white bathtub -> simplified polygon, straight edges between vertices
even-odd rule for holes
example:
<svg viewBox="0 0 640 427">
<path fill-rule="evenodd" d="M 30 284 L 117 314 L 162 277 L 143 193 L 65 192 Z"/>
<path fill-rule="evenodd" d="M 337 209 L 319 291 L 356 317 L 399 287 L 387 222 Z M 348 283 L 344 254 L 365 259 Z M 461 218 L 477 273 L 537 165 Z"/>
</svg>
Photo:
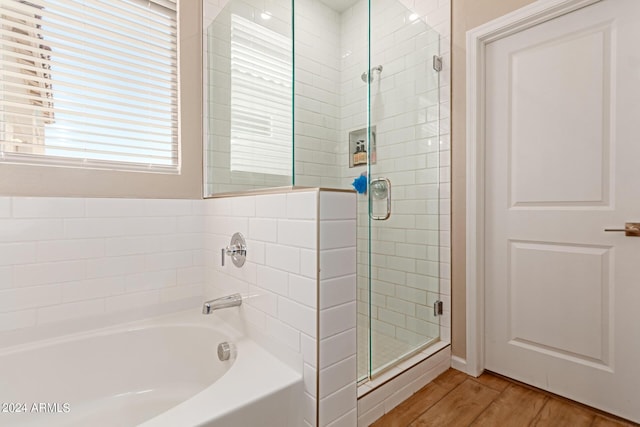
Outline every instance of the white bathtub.
<svg viewBox="0 0 640 427">
<path fill-rule="evenodd" d="M 259 346 L 225 324 L 224 331 L 214 325 L 223 323 L 214 315 L 204 316 L 195 310 L 130 324 L 13 347 L 0 351 L 0 425 L 31 426 L 131 426 L 142 425 L 146 427 L 175 426 L 230 426 L 296 427 L 302 424 L 301 410 L 302 376 L 278 360 Z M 223 340 L 235 345 L 235 356 L 225 362 L 219 362 L 216 348 Z"/>
</svg>

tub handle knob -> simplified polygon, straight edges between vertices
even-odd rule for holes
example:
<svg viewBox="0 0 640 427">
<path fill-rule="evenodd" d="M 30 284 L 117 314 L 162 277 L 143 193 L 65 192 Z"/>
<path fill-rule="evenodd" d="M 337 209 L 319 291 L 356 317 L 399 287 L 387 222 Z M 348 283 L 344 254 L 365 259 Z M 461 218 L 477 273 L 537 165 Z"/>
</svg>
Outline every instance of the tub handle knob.
<svg viewBox="0 0 640 427">
<path fill-rule="evenodd" d="M 242 267 L 245 263 L 247 251 L 246 241 L 244 237 L 241 233 L 237 232 L 232 236 L 230 244 L 226 248 L 222 248 L 221 253 L 221 263 L 223 267 L 225 264 L 225 255 L 230 256 L 233 262 L 236 267 Z"/>
</svg>

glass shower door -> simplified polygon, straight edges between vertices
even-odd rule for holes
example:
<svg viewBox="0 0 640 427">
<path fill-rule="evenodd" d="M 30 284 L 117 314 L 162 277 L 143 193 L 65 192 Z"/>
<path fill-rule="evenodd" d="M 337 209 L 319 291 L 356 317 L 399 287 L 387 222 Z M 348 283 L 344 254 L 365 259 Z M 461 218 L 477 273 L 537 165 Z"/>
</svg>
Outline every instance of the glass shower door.
<svg viewBox="0 0 640 427">
<path fill-rule="evenodd" d="M 434 306 L 439 296 L 439 96 L 438 73 L 433 67 L 439 52 L 439 35 L 424 22 L 422 18 L 396 0 L 370 1 L 368 96 L 368 126 L 367 145 L 369 188 L 367 199 L 368 283 L 369 334 L 368 377 L 373 377 L 439 340 L 439 317 L 434 314 Z"/>
<path fill-rule="evenodd" d="M 357 359 L 358 379 L 365 380 L 375 376 L 439 339 L 439 318 L 433 315 L 433 305 L 439 293 L 438 191 L 439 145 L 438 136 L 439 110 L 438 74 L 433 67 L 433 57 L 439 53 L 439 36 L 423 19 L 403 5 L 403 0 L 347 0 L 333 1 L 295 0 L 294 65 L 294 182 L 296 186 L 333 187 L 352 189 L 354 182 L 359 187 L 357 227 Z"/>
</svg>

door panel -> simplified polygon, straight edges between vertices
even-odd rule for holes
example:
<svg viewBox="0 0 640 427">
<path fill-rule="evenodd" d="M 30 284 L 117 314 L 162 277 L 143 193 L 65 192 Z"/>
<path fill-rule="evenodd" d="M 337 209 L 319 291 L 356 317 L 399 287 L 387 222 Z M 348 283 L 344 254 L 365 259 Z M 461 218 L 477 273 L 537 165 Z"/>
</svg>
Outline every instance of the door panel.
<svg viewBox="0 0 640 427">
<path fill-rule="evenodd" d="M 509 343 L 552 355 L 560 358 L 581 360 L 606 366 L 610 360 L 608 346 L 610 315 L 608 308 L 608 297 L 610 292 L 609 269 L 611 248 L 579 246 L 563 244 L 523 242 L 510 241 L 509 266 L 510 272 L 508 282 L 509 303 L 508 312 L 510 329 L 508 335 Z M 576 296 L 580 296 L 580 304 L 575 304 Z M 569 312 L 566 307 L 573 307 Z"/>
<path fill-rule="evenodd" d="M 609 92 L 612 84 L 611 65 L 608 53 L 612 49 L 611 21 L 593 28 L 581 29 L 535 44 L 529 44 L 511 53 L 507 63 L 508 71 L 509 97 L 512 103 L 508 119 L 512 126 L 510 142 L 512 153 L 509 166 L 512 204 L 516 206 L 559 206 L 574 205 L 589 206 L 607 203 L 608 198 L 609 176 L 608 157 L 610 138 L 609 120 L 611 109 Z M 571 173 L 566 172 L 570 163 Z"/>
<path fill-rule="evenodd" d="M 640 58 L 636 44 L 640 37 L 640 2 L 633 0 L 605 0 L 490 43 L 486 49 L 485 268 L 485 368 L 640 422 L 640 332 L 637 305 L 640 300 L 640 238 L 605 232 L 604 228 L 624 228 L 624 222 L 640 220 L 640 180 L 638 128 L 640 121 Z"/>
</svg>

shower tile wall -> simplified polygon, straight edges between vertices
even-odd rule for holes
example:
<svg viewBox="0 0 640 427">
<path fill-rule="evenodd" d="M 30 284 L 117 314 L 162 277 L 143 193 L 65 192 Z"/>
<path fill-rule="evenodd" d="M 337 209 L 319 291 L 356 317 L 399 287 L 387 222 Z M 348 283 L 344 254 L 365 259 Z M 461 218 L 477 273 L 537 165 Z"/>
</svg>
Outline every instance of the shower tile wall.
<svg viewBox="0 0 640 427">
<path fill-rule="evenodd" d="M 353 426 L 357 424 L 356 395 L 356 359 L 356 283 L 355 268 L 356 250 L 355 246 L 356 206 L 354 194 L 321 191 L 320 196 L 319 251 L 320 272 L 319 291 L 319 327 L 320 343 L 319 360 L 320 426 L 345 427 Z"/>
<path fill-rule="evenodd" d="M 340 70 L 340 54 L 335 47 L 339 45 L 340 33 L 340 15 L 317 0 L 296 0 L 295 115 L 295 157 L 296 185 L 303 186 L 338 188 L 341 184 L 341 169 L 338 165 L 338 135 L 340 112 L 339 78 Z M 205 36 L 208 53 L 209 97 L 208 115 L 209 135 L 208 166 L 211 171 L 207 185 L 215 193 L 244 190 L 260 187 L 273 187 L 291 185 L 291 177 L 247 173 L 241 178 L 231 177 L 229 160 L 230 94 L 230 32 L 229 21 L 231 12 L 239 14 L 290 37 L 290 23 L 286 21 L 290 14 L 290 1 L 280 0 L 265 6 L 263 2 L 251 0 L 234 0 L 231 7 L 226 7 L 227 1 L 205 1 L 205 29 L 209 27 L 209 37 Z M 267 21 L 257 19 L 261 12 L 268 8 L 273 16 Z"/>
<path fill-rule="evenodd" d="M 448 35 L 448 3 L 418 1 L 404 6 L 398 2 L 373 3 L 371 66 L 383 65 L 382 74 L 375 75 L 371 87 L 371 123 L 377 130 L 377 162 L 372 168 L 374 177 L 387 177 L 392 181 L 393 195 L 392 217 L 387 221 L 372 224 L 372 318 L 375 343 L 389 342 L 388 351 L 401 349 L 403 343 L 414 345 L 425 342 L 425 337 L 449 338 L 448 321 L 443 321 L 442 330 L 429 308 L 438 297 L 438 287 L 442 285 L 443 298 L 448 312 L 448 285 L 439 282 L 439 276 L 448 281 L 448 232 L 440 233 L 439 226 L 448 231 L 448 113 L 448 79 L 440 72 L 440 82 L 431 68 L 431 59 L 434 54 L 448 55 L 448 36 L 439 41 L 438 34 L 410 17 L 413 11 Z M 366 10 L 366 1 L 361 1 L 342 14 L 342 86 L 343 94 L 341 136 L 345 139 L 349 131 L 362 127 L 366 124 L 366 104 L 362 97 L 366 87 L 360 76 L 367 68 L 366 56 L 352 54 L 366 49 L 366 36 L 361 35 L 358 19 Z M 359 321 L 364 325 L 368 310 L 368 255 L 367 198 L 359 195 L 358 261 Z M 364 167 L 350 169 L 343 164 L 343 186 L 349 186 L 354 177 L 364 171 Z M 340 158 L 348 158 L 347 143 L 342 143 Z M 443 111 L 444 122 L 439 122 L 438 107 Z M 434 18 L 444 21 L 436 26 Z"/>
<path fill-rule="evenodd" d="M 250 296 L 243 301 L 242 313 L 249 331 L 258 342 L 277 352 L 293 366 L 304 366 L 305 377 L 304 416 L 308 422 L 315 419 L 315 390 L 316 326 L 317 234 L 317 223 L 318 209 L 316 192 L 244 196 L 206 200 L 206 234 L 205 257 L 207 261 L 205 298 L 214 298 L 238 292 Z M 247 261 L 242 268 L 235 267 L 228 258 L 225 266 L 221 265 L 220 250 L 228 245 L 233 232 L 241 232 L 247 238 Z M 219 313 L 225 316 L 230 313 Z"/>
<path fill-rule="evenodd" d="M 160 314 L 189 306 L 201 300 L 204 277 L 202 201 L 184 200 L 1 197 L 0 202 L 0 326 L 1 342 L 5 345 L 37 337 L 41 331 L 59 334 L 100 326 L 100 320 L 110 323 L 117 322 L 151 314 Z"/>
<path fill-rule="evenodd" d="M 301 186 L 318 186 L 330 188 L 341 188 L 341 159 L 338 154 L 341 141 L 339 129 L 340 115 L 340 53 L 337 47 L 340 43 L 340 14 L 318 0 L 295 0 L 295 7 L 295 140 L 295 184 Z"/>
<path fill-rule="evenodd" d="M 241 327 L 248 327 L 257 341 L 285 362 L 304 372 L 307 395 L 305 409 L 310 425 L 315 425 L 316 397 L 319 404 L 321 424 L 352 425 L 356 417 L 355 278 L 355 201 L 352 193 L 310 190 L 303 192 L 204 200 L 173 200 L 0 197 L 0 345 L 7 346 L 185 309 L 199 310 L 204 299 L 240 292 L 246 297 L 241 312 Z M 241 270 L 230 264 L 220 267 L 220 249 L 228 245 L 231 235 L 237 231 L 244 233 L 248 241 L 248 261 Z M 215 314 L 224 319 L 234 311 Z"/>
<path fill-rule="evenodd" d="M 356 416 L 355 277 L 355 201 L 352 193 L 310 190 L 285 193 L 206 200 L 206 297 L 211 298 L 238 292 L 247 296 L 240 311 L 245 325 L 257 341 L 299 370 L 301 365 L 305 385 L 304 406 L 305 425 L 354 425 Z M 229 262 L 223 267 L 220 263 L 220 249 L 228 245 L 230 237 L 237 230 L 247 237 L 247 263 L 238 269 Z M 321 419 L 316 423 L 316 409 Z M 225 317 L 233 312 L 219 313 Z"/>
<path fill-rule="evenodd" d="M 373 170 L 376 176 L 388 176 L 393 183 L 394 201 L 392 220 L 372 230 L 374 240 L 373 257 L 374 303 L 373 311 L 376 331 L 407 343 L 438 335 L 438 322 L 431 318 L 430 311 L 414 303 L 432 305 L 439 286 L 446 313 L 440 318 L 439 335 L 449 341 L 450 280 L 449 217 L 449 68 L 450 0 L 401 0 L 374 4 L 372 20 L 372 66 L 383 65 L 382 77 L 372 84 L 372 123 L 378 131 L 378 160 Z M 348 132 L 366 126 L 366 85 L 360 77 L 367 67 L 367 2 L 362 0 L 343 12 L 336 12 L 318 0 L 296 0 L 296 28 L 295 167 L 297 185 L 350 188 L 352 180 L 366 167 L 349 168 Z M 367 311 L 367 238 L 366 199 L 360 195 L 358 286 L 361 292 L 358 310 L 363 316 Z M 441 39 L 412 31 L 419 26 L 408 19 L 413 11 L 437 32 Z M 444 58 L 444 69 L 437 78 L 431 70 L 430 56 L 439 52 Z M 208 14 L 213 18 L 225 1 L 207 0 Z M 414 94 L 426 90 L 423 97 L 429 107 L 423 104 L 405 105 L 405 99 L 415 99 Z M 417 68 L 411 52 L 413 48 L 430 52 L 419 52 L 428 60 Z M 428 246 L 423 242 L 439 242 Z"/>
</svg>

